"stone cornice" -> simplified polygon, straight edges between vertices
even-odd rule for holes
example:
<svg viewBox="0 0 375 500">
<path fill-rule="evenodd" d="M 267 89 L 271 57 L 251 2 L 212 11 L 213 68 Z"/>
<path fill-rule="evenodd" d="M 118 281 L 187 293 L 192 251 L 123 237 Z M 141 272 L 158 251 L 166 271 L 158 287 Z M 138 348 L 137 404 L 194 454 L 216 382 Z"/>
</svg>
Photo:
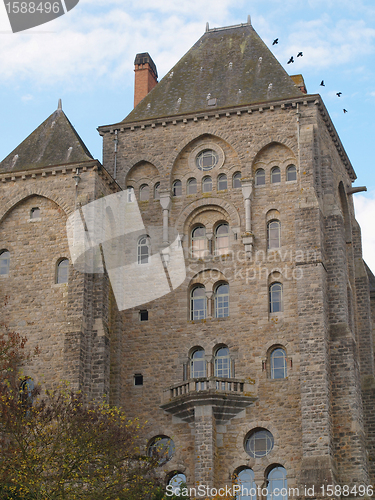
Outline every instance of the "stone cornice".
<svg viewBox="0 0 375 500">
<path fill-rule="evenodd" d="M 214 109 L 210 109 L 203 113 L 170 116 L 166 117 L 161 117 L 155 120 L 145 120 L 126 123 L 122 122 L 110 125 L 98 127 L 99 134 L 102 136 L 107 133 L 114 134 L 116 129 L 121 132 L 132 132 L 138 129 L 143 130 L 147 128 L 152 129 L 159 127 L 163 127 L 191 122 L 198 122 L 207 121 L 213 119 L 225 119 L 234 116 L 240 116 L 244 114 L 262 113 L 266 111 L 273 113 L 277 107 L 284 110 L 293 109 L 297 109 L 297 105 L 307 106 L 310 105 L 316 105 L 319 111 L 341 159 L 350 177 L 354 182 L 356 175 L 327 110 L 319 94 L 308 94 L 301 97 L 275 101 L 269 101 L 252 105 L 227 108 Z"/>
</svg>

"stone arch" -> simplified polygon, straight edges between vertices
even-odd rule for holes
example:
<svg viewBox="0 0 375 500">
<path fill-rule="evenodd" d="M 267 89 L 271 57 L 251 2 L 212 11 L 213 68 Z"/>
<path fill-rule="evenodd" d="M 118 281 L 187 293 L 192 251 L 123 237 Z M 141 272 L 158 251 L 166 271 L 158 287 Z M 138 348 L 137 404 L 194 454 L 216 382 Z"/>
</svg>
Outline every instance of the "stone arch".
<svg viewBox="0 0 375 500">
<path fill-rule="evenodd" d="M 232 145 L 232 138 L 229 133 L 224 133 L 216 128 L 218 127 L 206 126 L 204 131 L 200 131 L 197 133 L 191 133 L 188 135 L 174 148 L 174 152 L 169 156 L 166 162 L 166 175 L 171 183 L 172 179 L 172 175 L 176 160 L 186 147 L 203 137 L 211 137 L 215 139 L 218 139 L 226 143 L 236 154 L 240 163 L 240 168 L 243 173 L 245 170 L 245 162 L 246 152 L 238 149 Z"/>
<path fill-rule="evenodd" d="M 219 282 L 224 282 L 228 283 L 229 282 L 223 273 L 219 270 L 214 268 L 206 269 L 199 272 L 193 276 L 189 283 L 189 289 L 191 290 L 195 284 L 199 284 L 203 285 L 207 291 L 212 292 L 215 285 Z"/>
<path fill-rule="evenodd" d="M 0 210 L 0 224 L 7 215 L 14 207 L 22 202 L 28 198 L 35 196 L 39 196 L 43 197 L 52 201 L 63 211 L 65 216 L 68 217 L 73 211 L 71 207 L 60 197 L 56 195 L 50 191 L 45 189 L 30 189 L 24 188 L 10 199 Z"/>
<path fill-rule="evenodd" d="M 294 138 L 290 138 L 290 134 L 278 134 L 280 135 L 268 136 L 261 138 L 257 141 L 250 145 L 250 150 L 248 154 L 250 157 L 249 162 L 252 166 L 258 155 L 266 148 L 271 145 L 276 144 L 283 146 L 287 148 L 291 151 L 293 157 L 296 159 L 298 158 L 298 147 L 297 142 Z"/>
<path fill-rule="evenodd" d="M 235 207 L 230 203 L 219 198 L 212 197 L 195 200 L 182 210 L 176 221 L 175 227 L 179 234 L 185 234 L 186 227 L 189 221 L 197 214 L 199 210 L 215 210 L 215 207 L 219 207 L 224 210 L 228 217 L 228 221 L 231 227 L 240 227 L 241 222 L 239 214 Z M 219 213 L 223 213 L 221 209 Z"/>
<path fill-rule="evenodd" d="M 151 176 L 147 175 L 141 175 L 141 176 L 136 183 L 141 180 L 153 182 L 154 183 L 156 179 L 160 180 L 160 170 L 155 164 L 153 161 L 145 160 L 147 159 L 142 159 L 133 164 L 129 169 L 125 175 L 125 177 L 124 181 L 126 185 L 131 181 L 130 176 L 135 173 L 138 168 L 143 166 L 142 165 L 142 164 L 149 165 L 153 168 L 152 169 L 156 171 L 154 175 Z"/>
<path fill-rule="evenodd" d="M 258 148 L 256 152 L 254 152 L 253 156 L 250 162 L 251 166 L 251 175 L 253 171 L 255 166 L 255 165 L 264 168 L 263 163 L 267 166 L 267 162 L 262 162 L 262 158 L 269 148 L 277 146 L 283 148 L 287 152 L 289 152 L 282 161 L 282 166 L 285 163 L 295 163 L 297 160 L 297 155 L 293 148 L 294 144 L 292 144 L 290 139 L 285 138 L 283 141 L 275 140 L 265 140 L 257 144 Z M 259 164 L 262 163 L 262 165 Z"/>
</svg>

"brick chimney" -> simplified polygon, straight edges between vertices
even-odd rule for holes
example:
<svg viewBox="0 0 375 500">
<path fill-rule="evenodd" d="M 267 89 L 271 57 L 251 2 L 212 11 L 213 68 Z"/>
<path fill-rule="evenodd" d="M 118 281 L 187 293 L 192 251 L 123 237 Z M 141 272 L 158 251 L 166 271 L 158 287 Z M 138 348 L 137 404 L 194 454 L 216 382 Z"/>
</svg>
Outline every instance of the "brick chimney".
<svg viewBox="0 0 375 500">
<path fill-rule="evenodd" d="M 303 76 L 300 74 L 296 75 L 292 75 L 290 76 L 294 83 L 303 93 L 307 94 L 307 90 L 305 84 Z"/>
<path fill-rule="evenodd" d="M 135 77 L 134 100 L 134 107 L 156 86 L 158 82 L 157 80 L 158 76 L 156 66 L 150 55 L 147 53 L 141 53 L 136 55 L 134 63 L 135 67 Z"/>
</svg>

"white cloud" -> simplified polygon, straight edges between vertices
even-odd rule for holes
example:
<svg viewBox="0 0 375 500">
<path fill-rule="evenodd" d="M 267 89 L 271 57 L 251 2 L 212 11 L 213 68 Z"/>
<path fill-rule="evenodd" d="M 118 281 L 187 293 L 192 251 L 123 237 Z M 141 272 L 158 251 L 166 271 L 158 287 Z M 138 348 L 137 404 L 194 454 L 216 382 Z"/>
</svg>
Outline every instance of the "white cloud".
<svg viewBox="0 0 375 500">
<path fill-rule="evenodd" d="M 22 101 L 25 102 L 32 100 L 33 100 L 33 96 L 30 94 L 25 94 L 27 95 L 23 95 L 21 98 Z"/>
<path fill-rule="evenodd" d="M 363 195 L 359 194 L 353 195 L 356 215 L 356 218 L 361 227 L 362 237 L 363 255 L 364 259 L 373 272 L 375 273 L 375 234 L 374 230 L 375 210 L 375 192 L 372 192 L 367 195 Z"/>
</svg>

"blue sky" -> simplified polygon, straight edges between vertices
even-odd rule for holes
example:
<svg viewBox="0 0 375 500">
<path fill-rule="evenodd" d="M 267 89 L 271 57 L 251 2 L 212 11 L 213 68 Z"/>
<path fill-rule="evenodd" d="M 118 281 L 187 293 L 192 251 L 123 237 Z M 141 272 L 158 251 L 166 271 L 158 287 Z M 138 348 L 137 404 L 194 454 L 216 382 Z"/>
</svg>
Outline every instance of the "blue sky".
<svg viewBox="0 0 375 500">
<path fill-rule="evenodd" d="M 67 14 L 49 23 L 24 32 L 12 34 L 6 13 L 4 3 L 0 3 L 0 138 L 0 159 L 4 158 L 56 109 L 59 97 L 63 102 L 63 109 L 94 157 L 102 160 L 101 139 L 96 130 L 97 126 L 119 122 L 131 111 L 133 105 L 134 59 L 136 52 L 149 52 L 156 63 L 160 79 L 202 35 L 207 21 L 211 27 L 244 23 L 250 13 L 253 26 L 290 75 L 302 72 L 309 93 L 320 93 L 333 121 L 358 177 L 355 185 L 367 185 L 368 193 L 354 195 L 357 215 L 363 234 L 365 259 L 375 272 L 375 234 L 373 230 L 375 215 L 375 181 L 372 149 L 375 138 L 375 6 L 373 0 L 274 0 L 236 0 L 187 0 L 183 2 L 168 0 L 80 0 L 79 4 Z M 291 55 L 296 59 L 294 64 L 286 64 Z M 272 40 L 279 37 L 279 44 L 272 47 Z M 303 57 L 295 57 L 298 51 L 303 51 Z M 325 80 L 325 88 L 318 85 Z"/>
</svg>

